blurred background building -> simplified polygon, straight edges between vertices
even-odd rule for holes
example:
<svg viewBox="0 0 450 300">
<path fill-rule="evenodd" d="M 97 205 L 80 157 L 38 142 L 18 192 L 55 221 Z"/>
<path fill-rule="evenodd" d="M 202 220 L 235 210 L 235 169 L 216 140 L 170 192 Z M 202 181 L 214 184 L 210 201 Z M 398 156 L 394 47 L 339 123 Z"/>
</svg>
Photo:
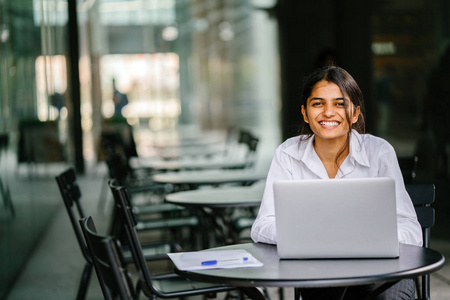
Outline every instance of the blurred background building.
<svg viewBox="0 0 450 300">
<path fill-rule="evenodd" d="M 117 120 L 124 120 L 133 127 L 137 145 L 143 144 L 153 134 L 170 133 L 179 128 L 194 130 L 226 130 L 232 126 L 246 127 L 257 134 L 266 153 L 271 153 L 283 140 L 296 134 L 300 119 L 300 104 L 298 100 L 302 78 L 315 67 L 330 59 L 349 71 L 360 85 L 365 96 L 367 131 L 385 138 L 394 145 L 399 157 L 419 156 L 416 182 L 436 182 L 439 202 L 435 205 L 442 213 L 450 204 L 447 196 L 449 177 L 450 128 L 445 122 L 450 115 L 450 0 L 375 1 L 337 0 L 300 1 L 296 0 L 15 0 L 0 0 L 0 182 L 1 186 L 0 235 L 0 299 L 7 294 L 61 202 L 55 186 L 55 195 L 48 192 L 48 182 L 54 183 L 54 175 L 70 164 L 81 174 L 94 171 L 100 162 L 99 143 L 101 129 Z M 434 234 L 450 239 L 446 218 L 439 218 Z M 114 98 L 127 101 L 116 105 Z"/>
</svg>

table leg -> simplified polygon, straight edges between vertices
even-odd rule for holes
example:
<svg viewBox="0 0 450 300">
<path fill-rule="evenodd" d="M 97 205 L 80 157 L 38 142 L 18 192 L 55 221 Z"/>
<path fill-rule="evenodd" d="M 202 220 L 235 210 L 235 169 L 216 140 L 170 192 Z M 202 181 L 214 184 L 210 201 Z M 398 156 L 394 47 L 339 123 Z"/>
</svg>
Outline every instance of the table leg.
<svg viewBox="0 0 450 300">
<path fill-rule="evenodd" d="M 211 247 L 211 240 L 215 244 L 219 243 L 219 245 L 230 244 L 229 233 L 229 225 L 227 225 L 226 217 L 223 216 L 226 215 L 224 208 L 216 209 L 205 207 L 200 210 L 200 218 L 201 224 L 204 229 L 203 234 L 203 245 L 204 249 Z M 212 236 L 209 235 L 212 234 Z"/>
<path fill-rule="evenodd" d="M 210 231 L 209 233 L 210 223 L 209 218 L 207 212 L 206 212 L 202 209 L 200 209 L 197 214 L 199 218 L 200 225 L 202 229 L 201 237 L 202 241 L 201 241 L 203 249 L 206 249 L 210 247 Z"/>
</svg>

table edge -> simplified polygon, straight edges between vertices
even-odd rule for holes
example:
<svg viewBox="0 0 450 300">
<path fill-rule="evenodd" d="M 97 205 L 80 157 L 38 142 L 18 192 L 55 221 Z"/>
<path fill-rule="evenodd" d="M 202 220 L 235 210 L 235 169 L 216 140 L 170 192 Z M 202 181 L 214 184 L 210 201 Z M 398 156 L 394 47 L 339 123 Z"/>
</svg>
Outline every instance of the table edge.
<svg viewBox="0 0 450 300">
<path fill-rule="evenodd" d="M 219 284 L 242 287 L 289 287 L 304 288 L 327 287 L 352 286 L 376 283 L 384 282 L 397 281 L 402 279 L 413 278 L 427 274 L 430 274 L 439 270 L 445 266 L 445 258 L 443 254 L 431 248 L 423 248 L 427 251 L 431 251 L 440 255 L 440 259 L 434 263 L 427 266 L 416 269 L 414 271 L 406 270 L 389 275 L 390 274 L 385 274 L 378 276 L 380 278 L 371 277 L 369 278 L 365 277 L 345 278 L 347 279 L 336 278 L 305 280 L 260 280 L 226 278 L 228 279 L 225 283 L 220 276 L 210 276 L 190 271 L 184 271 L 178 270 L 175 266 L 175 273 L 191 280 L 201 281 L 211 283 Z"/>
</svg>

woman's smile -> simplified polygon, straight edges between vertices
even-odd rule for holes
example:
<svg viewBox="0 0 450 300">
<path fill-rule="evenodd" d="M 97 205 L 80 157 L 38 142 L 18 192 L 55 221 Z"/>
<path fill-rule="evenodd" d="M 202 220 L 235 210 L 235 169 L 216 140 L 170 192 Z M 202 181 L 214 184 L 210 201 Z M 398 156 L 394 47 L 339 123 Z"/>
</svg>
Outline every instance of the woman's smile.
<svg viewBox="0 0 450 300">
<path fill-rule="evenodd" d="M 319 123 L 322 127 L 327 128 L 333 129 L 334 128 L 338 126 L 339 124 L 340 126 L 340 122 L 334 121 L 320 121 Z"/>
</svg>

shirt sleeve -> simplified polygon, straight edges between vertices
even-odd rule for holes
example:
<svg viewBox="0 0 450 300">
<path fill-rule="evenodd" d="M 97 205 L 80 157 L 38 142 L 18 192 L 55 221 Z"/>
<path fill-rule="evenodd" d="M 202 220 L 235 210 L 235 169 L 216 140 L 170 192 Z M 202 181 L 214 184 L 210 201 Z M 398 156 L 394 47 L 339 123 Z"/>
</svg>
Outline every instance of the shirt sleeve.
<svg viewBox="0 0 450 300">
<path fill-rule="evenodd" d="M 400 243 L 422 246 L 423 242 L 422 237 L 422 230 L 419 222 L 412 202 L 409 195 L 406 190 L 402 174 L 400 169 L 395 151 L 390 144 L 386 143 L 379 153 L 379 161 L 380 165 L 379 172 L 379 177 L 392 177 L 395 181 L 397 208 L 397 222 L 398 238 Z"/>
<path fill-rule="evenodd" d="M 290 171 L 290 159 L 285 153 L 284 155 L 282 145 L 277 148 L 268 173 L 262 201 L 257 217 L 254 222 L 251 231 L 251 237 L 254 242 L 258 242 L 272 244 L 277 244 L 275 218 L 274 200 L 273 189 L 273 184 L 275 180 L 292 180 L 292 175 Z"/>
</svg>

